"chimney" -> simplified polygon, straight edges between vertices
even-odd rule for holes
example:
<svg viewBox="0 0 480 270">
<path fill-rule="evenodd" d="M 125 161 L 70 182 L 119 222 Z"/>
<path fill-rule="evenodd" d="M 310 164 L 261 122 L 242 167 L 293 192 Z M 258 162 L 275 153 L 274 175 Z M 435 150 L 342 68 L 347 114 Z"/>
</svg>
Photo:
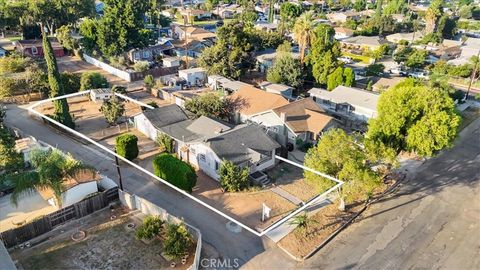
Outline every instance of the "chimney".
<svg viewBox="0 0 480 270">
<path fill-rule="evenodd" d="M 280 115 L 280 119 L 284 122 L 286 122 L 286 114 L 283 112 L 281 112 Z"/>
</svg>

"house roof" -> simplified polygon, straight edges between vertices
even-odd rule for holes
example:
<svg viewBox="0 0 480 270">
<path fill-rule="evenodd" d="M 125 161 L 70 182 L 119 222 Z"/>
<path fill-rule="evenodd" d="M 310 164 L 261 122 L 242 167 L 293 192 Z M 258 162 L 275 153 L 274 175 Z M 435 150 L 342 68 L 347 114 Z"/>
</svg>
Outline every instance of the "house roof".
<svg viewBox="0 0 480 270">
<path fill-rule="evenodd" d="M 241 101 L 242 105 L 238 110 L 241 114 L 248 115 L 252 115 L 258 113 L 267 111 L 288 104 L 288 100 L 283 97 L 283 96 L 272 93 L 267 92 L 252 86 L 246 86 L 231 95 L 231 99 Z"/>
<path fill-rule="evenodd" d="M 405 40 L 409 42 L 413 41 L 412 40 L 413 37 L 414 39 L 414 41 L 423 38 L 424 35 L 423 32 L 419 31 L 415 32 L 405 33 L 397 33 L 386 36 L 386 39 L 391 42 L 397 42 L 401 40 Z M 415 37 L 414 35 L 415 33 Z"/>
<path fill-rule="evenodd" d="M 292 87 L 287 85 L 281 84 L 272 83 L 267 81 L 264 81 L 259 84 L 259 86 L 263 89 L 268 89 L 272 91 L 276 91 L 276 92 L 280 93 L 284 91 L 292 90 L 294 88 Z"/>
<path fill-rule="evenodd" d="M 310 98 L 306 98 L 291 103 L 287 105 L 273 109 L 273 112 L 277 114 L 281 119 L 284 114 L 285 118 L 285 123 L 292 131 L 296 133 L 300 133 L 309 131 L 315 134 L 320 133 L 333 119 L 333 118 L 325 114 L 325 110 L 320 107 L 314 100 Z"/>
<path fill-rule="evenodd" d="M 344 43 L 372 46 L 379 46 L 389 42 L 385 41 L 387 40 L 382 39 L 378 36 L 352 36 L 354 37 L 349 37 L 342 40 L 341 42 Z"/>
<path fill-rule="evenodd" d="M 222 86 L 227 89 L 229 89 L 233 91 L 237 91 L 241 89 L 243 87 L 251 87 L 251 85 L 240 81 L 231 81 L 227 82 L 224 82 Z"/>
<path fill-rule="evenodd" d="M 80 184 L 85 183 L 102 180 L 102 176 L 97 173 L 93 173 L 89 171 L 85 170 L 80 172 L 73 177 L 69 177 L 65 178 L 62 184 L 63 184 L 63 192 L 64 192 Z M 42 197 L 43 199 L 48 200 L 54 197 L 54 192 L 52 189 L 48 188 L 40 189 L 42 188 L 37 188 L 37 190 Z"/>
<path fill-rule="evenodd" d="M 179 122 L 174 123 L 160 128 L 160 130 L 168 135 L 173 138 L 177 140 L 185 142 L 189 142 L 200 141 L 215 136 L 231 129 L 231 126 L 219 120 L 203 116 L 202 116 L 197 119 L 193 120 L 189 119 Z"/>
<path fill-rule="evenodd" d="M 373 89 L 377 91 L 380 90 L 385 90 L 398 84 L 405 79 L 401 77 L 390 77 L 386 78 L 382 77 L 372 85 Z"/>
<path fill-rule="evenodd" d="M 230 131 L 215 137 L 209 139 L 205 142 L 215 153 L 220 159 L 225 159 L 231 161 L 236 164 L 251 160 L 252 156 L 252 151 L 263 154 L 268 154 L 281 146 L 265 132 L 262 127 L 252 124 L 253 125 L 240 126 Z"/>
<path fill-rule="evenodd" d="M 35 47 L 40 48 L 38 47 L 42 47 L 42 40 L 40 39 L 36 39 L 34 40 L 20 40 L 15 42 L 15 46 L 19 45 L 18 46 L 24 49 Z M 55 39 L 50 39 L 50 42 L 53 49 L 63 49 L 63 48 L 59 42 Z"/>
<path fill-rule="evenodd" d="M 335 27 L 334 29 L 336 33 L 342 33 L 346 35 L 351 36 L 354 34 L 354 31 L 351 29 L 343 27 Z"/>
<path fill-rule="evenodd" d="M 343 86 L 339 86 L 331 91 L 326 90 L 318 88 L 313 88 L 307 92 L 311 95 L 322 99 L 331 101 L 335 103 L 347 103 L 355 107 L 357 106 L 375 111 L 377 110 L 379 94 L 357 88 Z"/>
<path fill-rule="evenodd" d="M 144 111 L 143 113 L 144 115 L 156 129 L 160 129 L 163 127 L 189 119 L 186 114 L 181 107 L 175 104 L 170 104 L 172 105 L 163 106 L 153 109 Z"/>
</svg>

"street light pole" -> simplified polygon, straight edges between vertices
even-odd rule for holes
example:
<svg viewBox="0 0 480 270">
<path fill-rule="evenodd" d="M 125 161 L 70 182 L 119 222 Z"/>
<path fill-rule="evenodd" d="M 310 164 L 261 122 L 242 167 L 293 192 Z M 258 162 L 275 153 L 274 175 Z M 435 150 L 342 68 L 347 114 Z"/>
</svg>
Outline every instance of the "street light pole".
<svg viewBox="0 0 480 270">
<path fill-rule="evenodd" d="M 120 190 L 124 191 L 123 190 L 123 185 L 121 173 L 119 163 L 118 157 L 115 155 L 115 160 L 118 176 L 119 182 L 119 186 Z M 118 153 L 116 151 L 116 150 L 114 150 L 115 154 Z"/>
</svg>

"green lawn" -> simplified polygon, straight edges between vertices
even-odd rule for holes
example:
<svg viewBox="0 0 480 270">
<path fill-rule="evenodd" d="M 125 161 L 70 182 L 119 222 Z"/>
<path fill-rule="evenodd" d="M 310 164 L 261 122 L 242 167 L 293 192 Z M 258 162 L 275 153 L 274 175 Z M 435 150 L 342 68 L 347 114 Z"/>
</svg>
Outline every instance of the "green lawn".
<svg viewBox="0 0 480 270">
<path fill-rule="evenodd" d="M 14 37 L 9 37 L 8 40 L 12 41 L 12 42 L 20 40 L 22 40 L 22 37 L 20 36 L 16 36 Z"/>
<path fill-rule="evenodd" d="M 370 64 L 371 58 L 366 56 L 354 54 L 347 52 L 342 52 L 342 56 L 349 57 L 353 59 L 353 60 L 357 62 L 361 62 L 365 64 Z"/>
</svg>

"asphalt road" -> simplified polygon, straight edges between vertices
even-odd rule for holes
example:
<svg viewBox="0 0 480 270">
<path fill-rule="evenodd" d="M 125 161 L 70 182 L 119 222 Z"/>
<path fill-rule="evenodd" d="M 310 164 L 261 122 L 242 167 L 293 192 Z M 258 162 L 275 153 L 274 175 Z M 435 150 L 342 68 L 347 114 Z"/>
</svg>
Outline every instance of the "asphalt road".
<svg viewBox="0 0 480 270">
<path fill-rule="evenodd" d="M 123 164 L 121 169 L 124 187 L 126 191 L 140 196 L 158 205 L 177 217 L 183 217 L 186 222 L 200 229 L 205 243 L 214 247 L 222 259 L 230 259 L 232 265 L 242 265 L 263 252 L 268 248 L 263 239 L 244 230 L 239 233 L 234 233 L 226 229 L 226 219 L 146 175 L 127 164 Z M 100 150 L 91 145 L 84 145 L 74 140 L 37 120 L 32 119 L 25 110 L 9 104 L 7 112 L 6 125 L 20 129 L 26 135 L 31 135 L 40 140 L 71 154 L 76 158 L 96 167 L 101 173 L 116 181 L 118 177 L 113 158 Z M 281 261 L 289 260 L 279 249 L 270 249 L 270 253 Z"/>
<path fill-rule="evenodd" d="M 403 183 L 394 194 L 371 206 L 362 216 L 362 220 L 349 227 L 323 249 L 306 262 L 296 267 L 304 269 L 480 269 L 480 119 L 478 119 L 461 133 L 456 142 L 455 147 L 425 162 L 413 178 Z"/>
</svg>

